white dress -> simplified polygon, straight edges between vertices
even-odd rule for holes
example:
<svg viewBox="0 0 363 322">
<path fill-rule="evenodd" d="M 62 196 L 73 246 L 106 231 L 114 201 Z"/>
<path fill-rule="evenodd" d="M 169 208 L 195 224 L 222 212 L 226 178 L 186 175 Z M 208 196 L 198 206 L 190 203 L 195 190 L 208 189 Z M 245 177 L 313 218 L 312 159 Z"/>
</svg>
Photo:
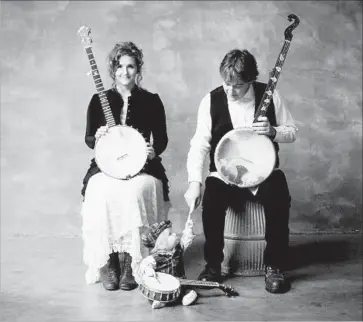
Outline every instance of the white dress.
<svg viewBox="0 0 363 322">
<path fill-rule="evenodd" d="M 83 245 L 83 259 L 88 268 L 86 275 L 87 284 L 99 281 L 99 269 L 106 264 L 111 252 L 128 252 L 132 257 L 132 268 L 136 267 L 142 259 L 149 255 L 149 250 L 143 244 L 140 237 L 141 231 L 154 223 L 167 219 L 169 205 L 164 201 L 161 181 L 147 174 L 141 174 L 129 180 L 116 180 L 100 172 L 90 178 L 82 206 L 82 214 L 83 224 L 82 229 Z"/>
<path fill-rule="evenodd" d="M 99 269 L 106 264 L 111 252 L 128 252 L 132 257 L 132 266 L 135 270 L 142 259 L 149 255 L 149 251 L 143 244 L 140 237 L 142 230 L 147 228 L 154 223 L 167 219 L 170 202 L 164 202 L 162 182 L 151 175 L 145 174 L 140 174 L 128 180 L 119 180 L 109 177 L 101 172 L 94 175 L 89 179 L 81 211 L 82 218 L 83 260 L 88 267 L 85 278 L 87 283 L 94 283 L 99 281 Z M 126 115 L 121 115 L 123 121 Z"/>
</svg>

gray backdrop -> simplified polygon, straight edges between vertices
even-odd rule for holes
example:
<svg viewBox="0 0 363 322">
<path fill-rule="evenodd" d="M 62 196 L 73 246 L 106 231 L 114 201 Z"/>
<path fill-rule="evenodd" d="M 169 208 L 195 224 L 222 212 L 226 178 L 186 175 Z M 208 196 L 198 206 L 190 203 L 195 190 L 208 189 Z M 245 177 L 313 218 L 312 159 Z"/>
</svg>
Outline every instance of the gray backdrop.
<svg viewBox="0 0 363 322">
<path fill-rule="evenodd" d="M 172 204 L 171 217 L 182 224 L 187 213 L 183 195 L 187 187 L 186 158 L 190 139 L 194 133 L 198 104 L 204 94 L 220 84 L 218 69 L 219 63 L 227 51 L 236 47 L 249 49 L 256 57 L 260 70 L 260 81 L 267 81 L 268 70 L 274 66 L 284 40 L 284 30 L 288 26 L 287 15 L 292 12 L 300 17 L 301 23 L 293 33 L 294 37 L 277 87 L 296 119 L 299 130 L 296 142 L 281 146 L 281 165 L 287 174 L 292 196 L 291 227 L 294 232 L 344 230 L 361 229 L 362 181 L 362 91 L 362 5 L 357 1 L 334 1 L 328 2 L 306 1 L 187 1 L 144 2 L 140 1 L 42 1 L 36 2 L 2 1 L 1 8 L 1 228 L 5 234 L 37 234 L 79 235 L 80 222 L 81 182 L 93 153 L 84 143 L 85 118 L 88 101 L 95 91 L 92 78 L 87 76 L 89 65 L 77 31 L 83 23 L 91 27 L 94 53 L 104 82 L 108 87 L 110 83 L 105 67 L 105 57 L 116 41 L 132 40 L 143 49 L 145 56 L 144 87 L 160 94 L 166 108 L 170 143 L 162 157 L 170 179 Z"/>
</svg>

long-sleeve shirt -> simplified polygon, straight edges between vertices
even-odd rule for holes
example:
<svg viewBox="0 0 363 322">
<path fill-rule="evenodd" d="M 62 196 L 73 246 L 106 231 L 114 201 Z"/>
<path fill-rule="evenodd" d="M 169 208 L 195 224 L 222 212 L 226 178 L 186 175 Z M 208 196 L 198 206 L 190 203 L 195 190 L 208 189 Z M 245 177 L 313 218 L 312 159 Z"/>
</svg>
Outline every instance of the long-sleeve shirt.
<svg viewBox="0 0 363 322">
<path fill-rule="evenodd" d="M 199 106 L 196 131 L 190 142 L 190 149 L 187 158 L 187 162 L 188 182 L 196 181 L 202 184 L 203 168 L 205 158 L 211 148 L 211 129 L 212 123 L 210 111 L 210 92 L 202 98 Z M 275 110 L 277 126 L 275 126 L 276 134 L 274 141 L 278 143 L 290 143 L 296 140 L 297 127 L 290 112 L 283 102 L 279 93 L 276 89 L 273 94 L 273 99 Z M 255 96 L 253 86 L 250 86 L 247 92 L 243 98 L 237 101 L 228 101 L 228 107 L 232 122 L 233 128 L 242 127 L 252 127 L 255 111 Z M 208 176 L 214 176 L 223 180 L 217 172 L 210 172 Z M 256 189 L 252 189 L 252 192 L 256 193 Z"/>
</svg>

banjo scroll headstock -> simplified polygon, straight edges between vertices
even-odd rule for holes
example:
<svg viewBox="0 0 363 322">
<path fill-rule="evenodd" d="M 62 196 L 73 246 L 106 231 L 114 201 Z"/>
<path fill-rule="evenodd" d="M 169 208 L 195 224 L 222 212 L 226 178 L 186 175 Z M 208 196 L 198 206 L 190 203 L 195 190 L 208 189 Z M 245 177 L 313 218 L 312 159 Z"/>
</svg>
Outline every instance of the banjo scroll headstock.
<svg viewBox="0 0 363 322">
<path fill-rule="evenodd" d="M 291 41 L 293 37 L 292 32 L 299 24 L 300 23 L 300 19 L 294 14 L 289 14 L 288 17 L 288 21 L 293 21 L 290 26 L 286 28 L 284 33 L 285 37 L 285 39 Z"/>
</svg>

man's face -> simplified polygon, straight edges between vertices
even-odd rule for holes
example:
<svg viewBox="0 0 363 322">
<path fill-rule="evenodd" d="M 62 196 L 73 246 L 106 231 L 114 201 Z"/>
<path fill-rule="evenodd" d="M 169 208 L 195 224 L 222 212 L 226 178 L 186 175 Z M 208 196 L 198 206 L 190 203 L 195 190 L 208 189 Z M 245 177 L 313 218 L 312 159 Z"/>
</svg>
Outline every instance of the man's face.
<svg viewBox="0 0 363 322">
<path fill-rule="evenodd" d="M 236 80 L 227 81 L 223 81 L 223 87 L 229 101 L 236 101 L 244 97 L 248 90 L 250 85 L 250 82 L 244 82 L 241 80 L 234 79 Z"/>
</svg>

